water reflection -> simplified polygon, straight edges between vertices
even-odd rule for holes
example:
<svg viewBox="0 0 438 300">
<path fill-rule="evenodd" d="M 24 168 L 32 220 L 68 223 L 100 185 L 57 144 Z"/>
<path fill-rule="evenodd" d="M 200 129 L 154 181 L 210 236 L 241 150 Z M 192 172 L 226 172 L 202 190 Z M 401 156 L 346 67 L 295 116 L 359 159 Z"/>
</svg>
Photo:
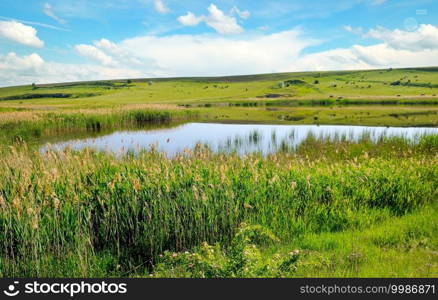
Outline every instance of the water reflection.
<svg viewBox="0 0 438 300">
<path fill-rule="evenodd" d="M 50 149 L 61 150 L 67 147 L 78 150 L 88 147 L 97 150 L 109 151 L 116 153 L 137 152 L 144 149 L 148 149 L 153 145 L 160 151 L 165 152 L 169 157 L 186 149 L 192 149 L 199 143 L 207 145 L 211 150 L 219 152 L 229 152 L 236 151 L 240 154 L 259 152 L 265 155 L 270 153 L 292 149 L 308 138 L 335 140 L 356 140 L 366 138 L 373 141 L 390 136 L 402 136 L 413 140 L 424 134 L 438 134 L 438 128 L 404 128 L 327 125 L 323 126 L 311 125 L 280 125 L 246 124 L 193 123 L 189 123 L 172 128 L 142 130 L 138 131 L 131 130 L 119 131 L 104 136 L 69 140 L 51 145 L 47 144 L 41 147 L 41 152 Z"/>
</svg>

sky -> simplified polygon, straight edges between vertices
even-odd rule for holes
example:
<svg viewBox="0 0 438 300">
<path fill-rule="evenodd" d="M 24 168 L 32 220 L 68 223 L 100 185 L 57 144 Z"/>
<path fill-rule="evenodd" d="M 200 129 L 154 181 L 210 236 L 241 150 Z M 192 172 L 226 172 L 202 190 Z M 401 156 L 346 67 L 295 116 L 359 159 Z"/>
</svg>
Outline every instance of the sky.
<svg viewBox="0 0 438 300">
<path fill-rule="evenodd" d="M 217 76 L 280 72 L 369 69 L 407 67 L 438 66 L 438 0 L 275 0 L 271 1 L 235 0 L 109 0 L 105 1 L 73 0 L 0 0 L 0 86 L 90 80 L 155 77 Z"/>
</svg>

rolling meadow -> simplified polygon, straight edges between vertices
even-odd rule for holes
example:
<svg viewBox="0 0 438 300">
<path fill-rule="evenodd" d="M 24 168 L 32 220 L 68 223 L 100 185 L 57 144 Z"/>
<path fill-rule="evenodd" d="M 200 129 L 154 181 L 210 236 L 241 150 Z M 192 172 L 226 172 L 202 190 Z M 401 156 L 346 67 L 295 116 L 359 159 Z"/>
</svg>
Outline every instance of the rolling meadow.
<svg viewBox="0 0 438 300">
<path fill-rule="evenodd" d="M 97 137 L 121 130 L 148 130 L 171 127 L 188 122 L 236 124 L 329 125 L 436 128 L 438 124 L 438 68 L 292 73 L 206 78 L 137 79 L 7 87 L 0 89 L 0 277 L 183 277 L 206 278 L 255 277 L 438 277 L 438 135 L 384 136 L 374 139 L 365 134 L 353 141 L 342 135 L 332 138 L 309 135 L 298 146 L 283 148 L 270 154 L 255 153 L 217 152 L 202 144 L 171 157 L 153 147 L 124 155 L 90 149 L 39 150 L 45 143 L 69 140 L 69 136 Z"/>
</svg>

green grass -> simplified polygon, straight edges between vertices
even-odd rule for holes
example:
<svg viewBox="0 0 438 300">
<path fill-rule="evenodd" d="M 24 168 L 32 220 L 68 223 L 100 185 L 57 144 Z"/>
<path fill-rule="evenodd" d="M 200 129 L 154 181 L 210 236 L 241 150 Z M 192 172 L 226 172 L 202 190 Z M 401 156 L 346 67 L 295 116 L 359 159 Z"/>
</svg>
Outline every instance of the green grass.
<svg viewBox="0 0 438 300">
<path fill-rule="evenodd" d="M 311 139 L 292 152 L 274 154 L 264 158 L 255 154 L 242 159 L 236 155 L 214 154 L 200 147 L 194 153 L 169 159 L 156 152 L 144 152 L 138 156 L 128 155 L 120 159 L 108 154 L 88 151 L 52 153 L 43 156 L 20 150 L 14 150 L 0 159 L 2 174 L 0 182 L 1 218 L 0 268 L 2 276 L 141 276 L 154 270 L 154 266 L 160 263 L 160 255 L 166 251 L 190 251 L 205 242 L 212 244 L 218 243 L 220 248 L 233 253 L 227 265 L 242 265 L 241 259 L 248 244 L 233 241 L 243 223 L 258 226 L 278 238 L 278 244 L 302 245 L 301 250 L 311 249 L 319 238 L 312 238 L 312 234 L 321 237 L 328 235 L 327 240 L 322 239 L 320 243 L 330 251 L 331 237 L 354 230 L 366 234 L 369 227 L 394 221 L 401 217 L 419 213 L 422 208 L 432 208 L 436 204 L 438 171 L 436 157 L 438 146 L 436 136 L 421 137 L 416 143 L 398 138 L 385 138 L 375 144 L 366 139 L 356 143 Z M 350 276 L 363 274 L 351 267 L 340 265 L 335 274 Z M 225 276 L 247 276 L 241 269 L 234 266 L 235 273 L 219 273 Z M 290 276 L 290 264 L 283 272 L 272 274 L 266 271 L 265 276 Z M 435 232 L 431 224 L 424 222 L 426 232 Z M 436 244 L 427 244 L 434 252 Z M 396 252 L 387 254 L 395 259 Z M 311 241 L 305 248 L 306 238 Z M 396 244 L 399 233 L 395 231 Z M 259 240 L 256 233 L 251 236 Z M 388 244 L 392 251 L 395 246 Z"/>
<path fill-rule="evenodd" d="M 198 118 L 197 113 L 192 111 L 172 110 L 142 109 L 131 109 L 129 110 L 112 110 L 64 112 L 44 112 L 40 113 L 30 112 L 23 112 L 24 118 L 20 119 L 20 113 L 14 112 L 10 113 L 11 117 L 2 120 L 0 114 L 0 129 L 4 134 L 0 137 L 0 141 L 6 146 L 18 142 L 26 141 L 31 143 L 40 141 L 42 137 L 46 138 L 78 132 L 97 133 L 105 130 L 123 127 L 144 127 L 153 124 L 157 125 L 166 124 L 170 122 L 185 121 Z"/>
<path fill-rule="evenodd" d="M 438 221 L 436 217 L 438 210 L 435 205 L 401 217 L 389 217 L 364 229 L 350 229 L 340 232 L 308 233 L 279 244 L 272 234 L 263 229 L 247 226 L 242 228 L 240 233 L 251 230 L 247 240 L 242 242 L 239 234 L 231 246 L 225 249 L 219 245 L 215 246 L 204 244 L 191 252 L 166 252 L 160 259 L 150 276 L 158 278 L 163 277 L 190 277 L 195 278 L 218 277 L 327 277 L 331 278 L 348 277 L 422 278 L 438 276 L 438 239 L 436 233 L 438 229 Z"/>
<path fill-rule="evenodd" d="M 285 73 L 244 76 L 201 78 L 137 79 L 128 84 L 126 80 L 39 85 L 35 88 L 30 86 L 0 88 L 0 116 L 14 110 L 38 113 L 58 112 L 70 114 L 78 110 L 113 109 L 116 114 L 121 109 L 135 109 L 142 105 L 162 106 L 172 110 L 179 108 L 203 113 L 203 120 L 238 121 L 251 121 L 306 124 L 348 124 L 398 126 L 438 126 L 438 73 L 433 68 L 330 72 Z M 269 95 L 276 95 L 280 98 L 269 98 Z M 399 81 L 401 85 L 390 85 Z M 61 94 L 69 97 L 58 98 Z"/>
<path fill-rule="evenodd" d="M 424 69 L 400 69 L 391 71 L 385 70 L 336 72 L 329 72 L 287 73 L 234 77 L 157 79 L 153 79 L 153 84 L 148 84 L 148 80 L 135 80 L 129 84 L 125 82 L 107 82 L 108 85 L 93 83 L 78 83 L 73 85 L 57 84 L 39 87 L 35 89 L 30 86 L 4 88 L 0 90 L 0 97 L 8 97 L 27 94 L 48 94 L 63 93 L 76 95 L 96 93 L 97 97 L 59 100 L 47 99 L 28 99 L 24 101 L 10 101 L 1 105 L 48 105 L 76 107 L 105 106 L 128 104 L 155 103 L 195 103 L 201 100 L 213 102 L 256 99 L 269 94 L 289 95 L 293 98 L 302 99 L 327 99 L 340 97 L 357 99 L 364 98 L 369 100 L 375 97 L 386 99 L 412 98 L 417 99 L 428 97 L 436 100 L 438 77 L 437 72 L 431 72 Z M 402 79 L 402 83 L 411 79 L 412 85 L 393 86 L 391 83 Z M 287 84 L 282 88 L 279 87 L 279 82 L 302 81 L 306 84 L 295 83 Z"/>
<path fill-rule="evenodd" d="M 357 142 L 323 140 L 311 136 L 296 149 L 290 149 L 264 157 L 254 154 L 243 158 L 236 154 L 215 154 L 202 147 L 171 159 L 153 151 L 118 156 L 89 150 L 39 153 L 36 147 L 42 141 L 54 141 L 68 135 L 100 135 L 119 128 L 146 128 L 152 125 L 166 126 L 189 120 L 246 123 L 374 125 L 387 126 L 438 126 L 438 74 L 436 68 L 332 72 L 287 73 L 207 78 L 146 79 L 71 83 L 0 88 L 0 277 L 144 277 L 356 277 L 436 277 L 438 273 L 437 211 L 438 145 L 437 136 L 423 136 L 414 141 L 384 137 L 374 143 L 365 136 Z"/>
</svg>

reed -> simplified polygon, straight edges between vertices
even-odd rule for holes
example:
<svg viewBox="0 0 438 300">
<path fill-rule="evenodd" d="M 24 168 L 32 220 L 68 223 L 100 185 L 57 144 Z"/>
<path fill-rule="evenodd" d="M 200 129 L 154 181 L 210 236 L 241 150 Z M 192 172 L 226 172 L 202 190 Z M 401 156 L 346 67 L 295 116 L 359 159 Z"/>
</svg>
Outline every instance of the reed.
<svg viewBox="0 0 438 300">
<path fill-rule="evenodd" d="M 0 142 L 7 145 L 12 143 L 31 140 L 46 135 L 52 135 L 72 131 L 76 132 L 81 131 L 99 131 L 103 129 L 109 129 L 130 126 L 141 126 L 153 123 L 165 123 L 173 121 L 184 121 L 198 118 L 198 113 L 190 111 L 177 109 L 173 110 L 168 109 L 162 110 L 154 108 L 138 108 L 134 107 L 129 109 L 123 108 L 69 111 L 55 112 L 32 112 L 28 111 L 0 114 L 0 131 L 2 135 L 0 138 Z"/>
<path fill-rule="evenodd" d="M 386 219 L 404 215 L 430 205 L 438 199 L 438 136 L 420 137 L 415 143 L 402 139 L 387 138 L 379 141 L 336 142 L 313 138 L 295 150 L 285 151 L 264 157 L 260 155 L 216 154 L 201 146 L 170 158 L 154 150 L 141 152 L 137 155 L 129 154 L 122 157 L 86 149 L 77 153 L 68 149 L 62 152 L 32 153 L 24 147 L 13 147 L 0 158 L 0 276 L 62 276 L 131 276 L 151 269 L 163 251 L 186 251 L 205 242 L 226 246 L 231 242 L 242 223 L 266 227 L 282 241 L 292 240 L 309 233 L 339 232 L 351 229 L 361 230 Z"/>
</svg>

